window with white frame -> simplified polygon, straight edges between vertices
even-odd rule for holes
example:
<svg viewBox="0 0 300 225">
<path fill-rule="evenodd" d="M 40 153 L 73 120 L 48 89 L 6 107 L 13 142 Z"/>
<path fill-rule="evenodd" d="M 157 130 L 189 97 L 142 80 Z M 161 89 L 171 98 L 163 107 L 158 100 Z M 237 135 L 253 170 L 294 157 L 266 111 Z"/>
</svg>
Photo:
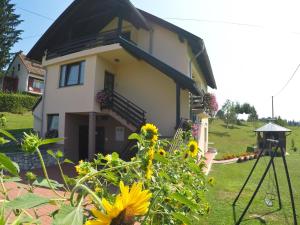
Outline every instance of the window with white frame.
<svg viewBox="0 0 300 225">
<path fill-rule="evenodd" d="M 61 66 L 60 77 L 59 83 L 59 87 L 65 87 L 69 86 L 82 85 L 84 82 L 84 75 L 85 65 L 85 61 L 81 61 L 75 63 L 64 65 Z"/>
</svg>

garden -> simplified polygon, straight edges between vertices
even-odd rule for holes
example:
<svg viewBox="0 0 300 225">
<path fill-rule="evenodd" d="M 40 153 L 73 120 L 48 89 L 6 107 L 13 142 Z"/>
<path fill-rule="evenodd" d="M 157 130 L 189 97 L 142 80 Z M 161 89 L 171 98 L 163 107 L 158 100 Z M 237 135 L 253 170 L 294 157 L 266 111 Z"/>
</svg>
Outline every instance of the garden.
<svg viewBox="0 0 300 225">
<path fill-rule="evenodd" d="M 190 130 L 183 135 L 182 144 L 174 151 L 168 153 L 167 149 L 170 144 L 167 140 L 160 139 L 158 130 L 153 124 L 146 124 L 141 129 L 140 133 L 134 133 L 128 138 L 137 142 L 138 154 L 128 162 L 124 161 L 115 153 L 106 156 L 99 154 L 91 161 L 81 161 L 75 166 L 77 173 L 77 177 L 69 177 L 64 173 L 62 163 L 74 164 L 70 161 L 64 158 L 61 151 L 54 152 L 50 150 L 48 152 L 57 162 L 63 182 L 62 184 L 49 178 L 40 147 L 61 141 L 61 139 L 41 139 L 33 134 L 25 134 L 20 144 L 22 150 L 27 154 L 37 154 L 45 177 L 41 179 L 31 172 L 26 172 L 27 193 L 19 196 L 10 197 L 6 188 L 6 182 L 20 181 L 18 165 L 10 160 L 4 153 L 0 154 L 1 173 L 0 175 L 1 193 L 3 197 L 1 201 L 0 220 L 3 224 L 40 224 L 40 219 L 37 213 L 37 209 L 46 205 L 54 205 L 56 209 L 49 215 L 53 220 L 53 224 L 70 225 L 124 224 L 133 224 L 137 222 L 141 224 L 199 224 L 202 217 L 210 212 L 211 207 L 206 198 L 208 187 L 215 183 L 212 178 L 208 179 L 203 173 L 204 161 L 198 158 L 199 148 Z M 19 142 L 10 133 L 1 129 L 0 145 L 9 142 Z M 47 187 L 53 191 L 53 197 L 39 196 L 33 192 L 39 186 Z"/>
</svg>

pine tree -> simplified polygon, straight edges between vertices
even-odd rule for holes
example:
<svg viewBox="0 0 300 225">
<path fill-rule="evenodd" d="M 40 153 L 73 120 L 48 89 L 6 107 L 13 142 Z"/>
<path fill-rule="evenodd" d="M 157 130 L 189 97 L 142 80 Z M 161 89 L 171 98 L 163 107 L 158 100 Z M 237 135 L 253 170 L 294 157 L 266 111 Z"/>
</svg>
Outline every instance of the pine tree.
<svg viewBox="0 0 300 225">
<path fill-rule="evenodd" d="M 10 0 L 0 0 L 0 77 L 6 67 L 10 61 L 13 54 L 11 53 L 11 49 L 15 43 L 19 41 L 22 30 L 17 29 L 17 27 L 22 21 L 21 19 L 20 21 L 20 16 L 15 14 L 15 5 L 11 3 L 10 4 Z"/>
</svg>

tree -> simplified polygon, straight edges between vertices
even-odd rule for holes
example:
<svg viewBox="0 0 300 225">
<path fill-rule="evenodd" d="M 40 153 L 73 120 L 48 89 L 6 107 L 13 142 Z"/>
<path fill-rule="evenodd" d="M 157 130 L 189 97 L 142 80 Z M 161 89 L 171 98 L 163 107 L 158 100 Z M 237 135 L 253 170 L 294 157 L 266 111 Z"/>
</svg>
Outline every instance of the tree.
<svg viewBox="0 0 300 225">
<path fill-rule="evenodd" d="M 220 119 L 224 119 L 224 112 L 221 110 L 219 110 L 216 115 L 216 117 Z"/>
<path fill-rule="evenodd" d="M 0 77 L 2 73 L 3 75 L 3 71 L 10 61 L 13 54 L 10 52 L 13 45 L 20 40 L 20 36 L 22 32 L 22 30 L 17 29 L 17 26 L 23 21 L 19 19 L 20 17 L 21 16 L 15 14 L 15 5 L 11 3 L 10 4 L 10 0 L 0 0 Z"/>
<path fill-rule="evenodd" d="M 224 121 L 226 124 L 227 129 L 229 126 L 229 124 L 234 124 L 236 122 L 237 118 L 236 110 L 235 105 L 232 101 L 228 100 L 226 100 L 226 101 L 222 107 L 222 111 L 224 112 Z"/>
<path fill-rule="evenodd" d="M 250 109 L 249 118 L 248 116 L 248 121 L 252 122 L 258 120 L 258 115 L 254 106 L 251 106 Z"/>
</svg>

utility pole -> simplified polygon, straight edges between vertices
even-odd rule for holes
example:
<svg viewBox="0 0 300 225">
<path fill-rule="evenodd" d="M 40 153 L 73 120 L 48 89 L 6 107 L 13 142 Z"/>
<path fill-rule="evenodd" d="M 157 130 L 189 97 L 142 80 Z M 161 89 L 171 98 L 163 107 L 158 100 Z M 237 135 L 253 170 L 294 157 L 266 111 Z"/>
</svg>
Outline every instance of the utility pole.
<svg viewBox="0 0 300 225">
<path fill-rule="evenodd" d="M 272 95 L 272 119 L 274 119 L 274 105 L 273 101 L 274 97 Z"/>
</svg>

